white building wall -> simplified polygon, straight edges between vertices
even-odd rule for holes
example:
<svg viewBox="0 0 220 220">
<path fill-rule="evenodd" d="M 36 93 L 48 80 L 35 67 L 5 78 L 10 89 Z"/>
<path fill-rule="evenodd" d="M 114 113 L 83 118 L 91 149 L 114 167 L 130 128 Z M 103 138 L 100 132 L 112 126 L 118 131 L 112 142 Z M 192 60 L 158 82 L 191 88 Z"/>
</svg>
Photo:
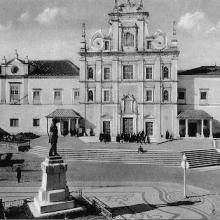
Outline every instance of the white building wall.
<svg viewBox="0 0 220 220">
<path fill-rule="evenodd" d="M 74 104 L 73 101 L 73 89 L 79 89 L 80 87 L 79 81 L 78 78 L 42 78 L 32 78 L 28 79 L 28 86 L 29 90 L 28 91 L 29 103 L 32 104 L 33 102 L 33 90 L 36 89 L 41 89 L 41 104 L 46 105 L 53 105 L 54 103 L 54 90 L 57 89 L 61 89 L 62 93 L 62 104 L 65 105 L 70 106 Z"/>
<path fill-rule="evenodd" d="M 7 79 L 1 79 L 1 95 L 7 102 L 1 104 L 0 113 L 0 127 L 9 132 L 15 134 L 21 132 L 31 132 L 42 135 L 47 133 L 47 123 L 46 116 L 48 115 L 57 109 L 72 109 L 80 113 L 81 113 L 80 107 L 78 103 L 73 103 L 73 89 L 78 89 L 80 85 L 78 78 L 18 78 Z M 20 83 L 21 87 L 20 86 L 21 101 L 19 105 L 10 105 L 10 83 Z M 54 89 L 58 89 L 56 88 L 62 89 L 62 105 L 54 105 Z M 39 105 L 33 104 L 33 89 L 40 89 L 41 93 L 41 102 Z M 10 119 L 19 119 L 19 127 L 10 127 Z M 33 119 L 40 119 L 40 127 L 34 127 L 33 125 Z M 26 99 L 22 99 L 26 94 L 28 95 Z"/>
<path fill-rule="evenodd" d="M 220 132 L 220 98 L 218 95 L 220 92 L 220 79 L 218 75 L 187 75 L 184 76 L 182 75 L 179 76 L 178 84 L 178 88 L 185 88 L 186 90 L 186 97 L 185 104 L 178 103 L 178 112 L 190 109 L 203 110 L 207 112 L 209 114 L 214 118 L 213 127 L 213 133 L 217 133 Z M 207 89 L 207 93 L 208 95 L 206 104 L 200 102 L 200 89 Z"/>
</svg>

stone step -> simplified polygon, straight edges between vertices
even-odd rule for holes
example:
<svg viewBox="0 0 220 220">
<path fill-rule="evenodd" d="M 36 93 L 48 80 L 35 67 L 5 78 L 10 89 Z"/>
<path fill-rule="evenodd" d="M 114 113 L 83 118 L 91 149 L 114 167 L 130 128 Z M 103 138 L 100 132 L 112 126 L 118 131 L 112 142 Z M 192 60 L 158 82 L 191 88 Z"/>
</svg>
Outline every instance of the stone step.
<svg viewBox="0 0 220 220">
<path fill-rule="evenodd" d="M 157 160 L 178 160 L 176 159 L 181 160 L 179 156 L 180 155 L 172 156 L 166 155 L 162 155 L 158 156 L 158 155 L 149 154 L 144 156 L 130 155 L 104 155 L 97 154 L 93 155 L 79 154 L 67 154 L 59 153 L 66 158 L 97 158 L 101 159 L 108 158 L 116 158 L 129 159 L 136 160 L 134 159 L 141 160 L 149 158 Z M 36 154 L 41 154 L 39 155 L 45 156 L 45 153 L 35 152 Z M 33 153 L 35 153 L 34 152 L 30 152 Z"/>
<path fill-rule="evenodd" d="M 180 153 L 176 152 L 160 151 L 148 151 L 142 154 L 138 154 L 136 150 L 108 149 L 84 149 L 75 151 L 69 148 L 61 150 L 63 149 L 58 150 L 58 151 L 65 161 L 82 161 L 105 162 L 118 162 L 128 164 L 150 164 L 170 166 L 180 166 L 181 160 Z M 31 149 L 29 153 L 37 154 L 39 156 L 44 157 L 48 154 L 49 150 L 48 148 L 38 146 Z"/>
<path fill-rule="evenodd" d="M 189 168 L 196 168 L 212 166 L 219 166 L 220 164 L 220 155 L 216 149 L 208 149 L 206 150 L 201 150 L 189 151 L 185 151 L 184 154 L 186 155 L 187 161 L 189 164 Z"/>
</svg>

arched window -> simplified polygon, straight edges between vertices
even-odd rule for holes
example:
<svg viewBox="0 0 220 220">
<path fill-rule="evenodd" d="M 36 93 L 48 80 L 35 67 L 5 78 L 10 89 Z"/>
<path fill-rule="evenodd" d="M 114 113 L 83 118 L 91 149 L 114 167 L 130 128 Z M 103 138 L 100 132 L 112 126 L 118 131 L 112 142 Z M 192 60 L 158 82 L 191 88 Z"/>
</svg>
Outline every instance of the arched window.
<svg viewBox="0 0 220 220">
<path fill-rule="evenodd" d="M 134 47 L 134 35 L 128 32 L 127 31 L 124 35 L 124 46 L 130 47 Z"/>
<path fill-rule="evenodd" d="M 166 90 L 164 90 L 163 95 L 163 101 L 169 101 L 169 92 Z"/>
<path fill-rule="evenodd" d="M 94 91 L 90 90 L 88 92 L 88 101 L 93 101 L 93 92 Z"/>
<path fill-rule="evenodd" d="M 91 66 L 88 70 L 88 79 L 93 79 L 93 68 Z"/>
<path fill-rule="evenodd" d="M 164 66 L 166 67 L 163 67 L 163 77 L 164 79 L 168 79 L 169 77 L 169 71 L 168 67 Z"/>
</svg>

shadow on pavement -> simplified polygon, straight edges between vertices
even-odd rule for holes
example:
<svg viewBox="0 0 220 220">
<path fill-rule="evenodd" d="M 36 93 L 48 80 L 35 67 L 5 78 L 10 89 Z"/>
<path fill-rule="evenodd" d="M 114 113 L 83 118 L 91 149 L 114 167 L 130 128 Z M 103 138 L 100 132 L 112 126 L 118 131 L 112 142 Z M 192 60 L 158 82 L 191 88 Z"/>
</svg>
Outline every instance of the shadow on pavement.
<svg viewBox="0 0 220 220">
<path fill-rule="evenodd" d="M 127 206 L 112 208 L 111 211 L 114 217 L 115 216 L 129 214 L 134 214 L 141 213 L 157 209 L 162 207 L 179 206 L 191 206 L 195 204 L 195 203 L 199 203 L 201 201 L 194 201 L 196 202 L 190 201 L 177 201 L 177 202 L 162 204 L 155 205 L 151 204 L 145 204 L 145 203 L 128 206 Z"/>
<path fill-rule="evenodd" d="M 156 208 L 154 205 L 147 204 L 141 203 L 143 204 L 138 204 L 129 206 L 125 206 L 121 207 L 112 208 L 111 211 L 114 217 L 115 216 L 129 214 L 141 213 L 144 212 L 148 211 L 153 210 Z"/>
</svg>

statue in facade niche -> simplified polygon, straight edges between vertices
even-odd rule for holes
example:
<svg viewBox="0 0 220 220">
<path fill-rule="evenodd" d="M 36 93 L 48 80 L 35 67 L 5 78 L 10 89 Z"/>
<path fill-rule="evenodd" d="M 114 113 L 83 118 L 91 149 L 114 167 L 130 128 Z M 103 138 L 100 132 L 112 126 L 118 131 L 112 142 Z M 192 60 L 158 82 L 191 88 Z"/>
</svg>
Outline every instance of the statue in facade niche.
<svg viewBox="0 0 220 220">
<path fill-rule="evenodd" d="M 57 121 L 54 117 L 52 120 L 52 123 L 50 129 L 49 138 L 49 142 L 51 145 L 50 151 L 49 152 L 49 156 L 59 156 L 59 154 L 57 152 L 57 148 L 58 134 L 58 130 L 56 125 Z"/>
</svg>

